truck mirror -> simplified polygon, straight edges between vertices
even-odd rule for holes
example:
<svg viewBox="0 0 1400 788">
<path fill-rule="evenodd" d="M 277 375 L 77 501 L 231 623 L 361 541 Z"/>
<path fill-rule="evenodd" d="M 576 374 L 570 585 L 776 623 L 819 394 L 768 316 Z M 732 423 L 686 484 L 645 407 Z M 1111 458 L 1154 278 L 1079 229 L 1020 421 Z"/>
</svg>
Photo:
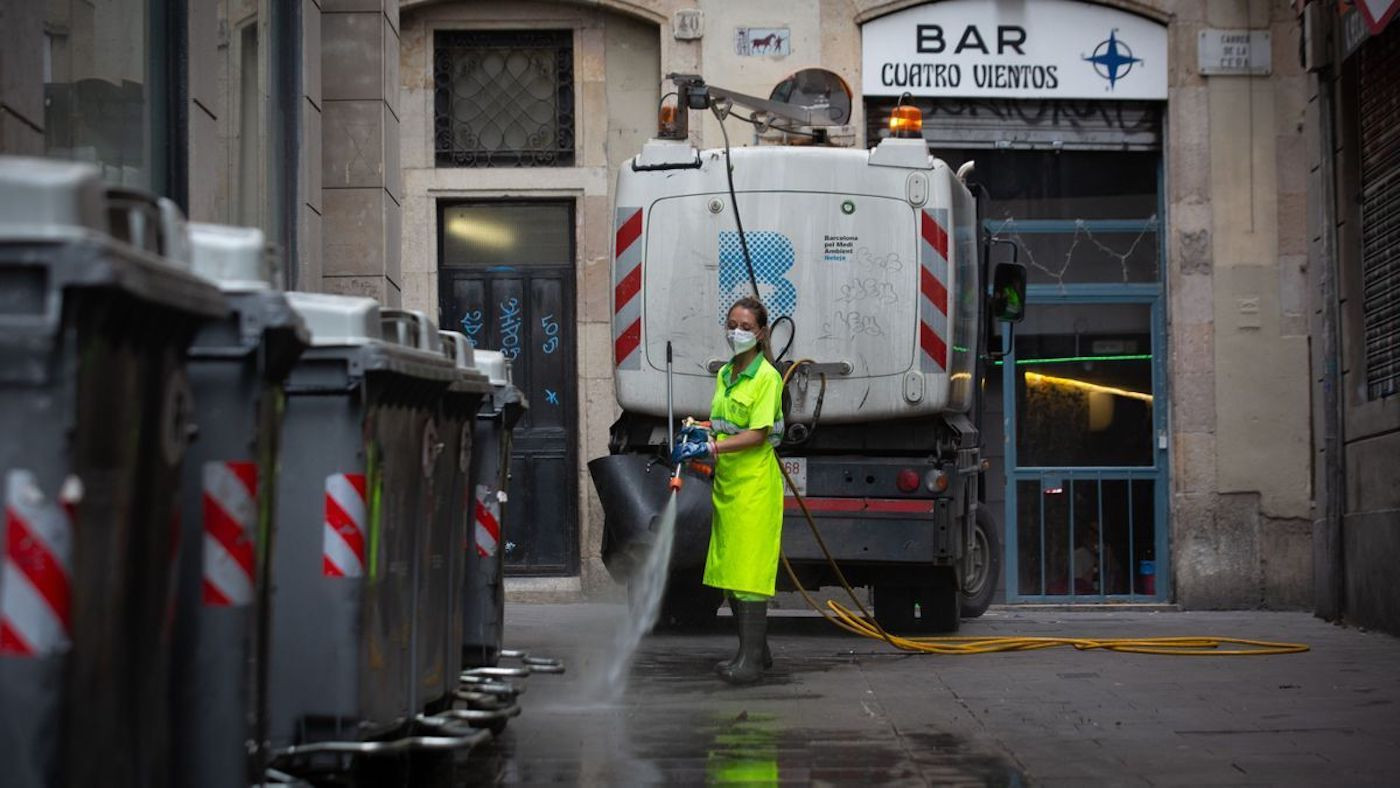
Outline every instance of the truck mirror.
<svg viewBox="0 0 1400 788">
<path fill-rule="evenodd" d="M 996 320 L 1015 323 L 1021 321 L 1025 314 L 1027 275 L 1026 268 L 1018 263 L 998 263 L 994 271 L 992 292 L 990 298 L 990 311 Z"/>
</svg>

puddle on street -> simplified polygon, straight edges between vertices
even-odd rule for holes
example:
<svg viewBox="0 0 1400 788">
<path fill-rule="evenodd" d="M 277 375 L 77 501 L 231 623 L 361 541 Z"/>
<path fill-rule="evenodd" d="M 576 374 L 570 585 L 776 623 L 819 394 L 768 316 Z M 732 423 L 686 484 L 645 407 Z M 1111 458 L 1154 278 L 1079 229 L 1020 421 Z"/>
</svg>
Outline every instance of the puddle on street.
<svg viewBox="0 0 1400 788">
<path fill-rule="evenodd" d="M 863 695 L 848 682 L 881 655 L 852 652 L 849 641 L 826 637 L 821 620 L 776 621 L 775 666 L 758 686 L 727 688 L 713 673 L 714 663 L 733 655 L 733 636 L 659 634 L 644 640 L 633 658 L 624 691 L 615 697 L 598 696 L 596 682 L 615 657 L 608 616 L 590 620 L 562 656 L 570 667 L 567 675 L 531 679 L 521 713 L 499 738 L 457 758 L 448 779 L 432 785 L 564 784 L 575 785 L 833 784 L 838 785 L 973 785 L 1018 786 L 1026 783 L 1015 762 L 1001 754 L 940 730 L 899 727 L 863 704 Z"/>
<path fill-rule="evenodd" d="M 797 724 L 778 715 L 743 712 L 737 715 L 689 714 L 683 708 L 653 709 L 631 705 L 594 711 L 578 708 L 538 708 L 515 722 L 500 739 L 473 751 L 455 770 L 454 785 L 563 783 L 580 785 L 709 784 L 777 785 L 786 784 L 897 785 L 912 784 L 1020 786 L 1025 781 L 1013 763 L 1001 756 L 973 749 L 958 736 L 938 732 L 906 733 L 900 738 L 813 726 L 810 718 Z M 552 718 L 547 732 L 538 729 L 546 714 Z"/>
</svg>

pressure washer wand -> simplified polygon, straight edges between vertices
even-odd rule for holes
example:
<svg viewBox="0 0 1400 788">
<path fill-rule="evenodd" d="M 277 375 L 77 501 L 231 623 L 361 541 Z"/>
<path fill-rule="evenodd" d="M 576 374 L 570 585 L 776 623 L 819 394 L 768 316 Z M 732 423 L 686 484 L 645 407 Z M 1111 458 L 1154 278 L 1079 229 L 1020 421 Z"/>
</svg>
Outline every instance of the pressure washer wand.
<svg viewBox="0 0 1400 788">
<path fill-rule="evenodd" d="M 668 435 L 668 449 L 670 453 L 674 454 L 675 431 L 674 427 L 673 370 L 673 358 L 672 343 L 668 340 L 666 344 L 667 405 Z M 678 492 L 681 486 L 681 478 L 680 474 L 682 465 L 678 463 L 673 472 L 669 485 L 672 492 Z"/>
</svg>

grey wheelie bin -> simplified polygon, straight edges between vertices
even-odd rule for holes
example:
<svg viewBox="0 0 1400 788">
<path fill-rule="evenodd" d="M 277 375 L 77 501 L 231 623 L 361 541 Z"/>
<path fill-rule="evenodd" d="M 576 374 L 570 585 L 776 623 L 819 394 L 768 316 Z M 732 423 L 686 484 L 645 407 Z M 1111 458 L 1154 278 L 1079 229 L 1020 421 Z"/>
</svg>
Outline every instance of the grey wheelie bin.
<svg viewBox="0 0 1400 788">
<path fill-rule="evenodd" d="M 450 706 L 457 680 L 462 624 L 457 580 L 464 569 L 463 547 L 466 543 L 469 509 L 468 483 L 475 418 L 484 398 L 493 392 L 488 378 L 474 367 L 473 349 L 464 334 L 444 330 L 440 334 L 444 354 L 454 363 L 457 375 L 440 400 L 436 416 L 436 429 L 439 451 L 430 480 L 434 512 L 426 537 L 419 542 L 417 579 L 418 591 L 415 640 L 417 659 L 417 698 L 420 708 L 434 714 Z"/>
<path fill-rule="evenodd" d="M 217 283 L 232 308 L 228 318 L 206 324 L 190 347 L 187 364 L 193 395 L 196 438 L 186 456 L 183 476 L 172 670 L 173 784 L 206 788 L 246 786 L 263 778 L 262 749 L 248 744 L 264 740 L 269 571 L 275 531 L 272 519 L 282 408 L 282 381 L 309 342 L 309 334 L 283 293 L 272 289 L 263 233 L 258 229 L 190 224 L 191 261 L 194 272 Z"/>
<path fill-rule="evenodd" d="M 477 412 L 473 436 L 470 489 L 472 512 L 470 534 L 467 541 L 461 591 L 463 628 L 460 653 L 462 668 L 475 668 L 496 665 L 500 657 L 504 627 L 504 545 L 507 510 L 512 429 L 528 407 L 527 399 L 511 382 L 509 363 L 501 352 L 477 349 L 475 353 L 476 366 L 488 374 L 493 390 Z"/>
<path fill-rule="evenodd" d="M 0 537 L 0 780 L 8 786 L 161 786 L 168 783 L 169 739 L 168 710 L 172 540 L 180 470 L 190 431 L 185 351 L 200 325 L 228 312 L 219 290 L 164 256 L 177 248 L 182 223 L 174 207 L 137 192 L 105 188 L 93 167 L 54 161 L 0 157 L 0 435 L 0 476 L 6 513 Z"/>
<path fill-rule="evenodd" d="M 406 325 L 398 314 L 383 322 L 378 305 L 370 299 L 288 292 L 287 297 L 309 327 L 313 341 L 287 377 L 276 521 L 279 525 L 273 559 L 272 632 L 269 685 L 269 739 L 276 767 L 300 773 L 347 767 L 346 754 L 406 753 L 415 749 L 471 746 L 481 737 L 435 729 L 433 736 L 415 736 L 413 637 L 415 545 L 428 513 L 425 492 L 436 442 L 431 433 L 438 400 L 457 376 L 456 368 L 440 351 L 428 352 L 403 336 L 427 327 Z"/>
</svg>

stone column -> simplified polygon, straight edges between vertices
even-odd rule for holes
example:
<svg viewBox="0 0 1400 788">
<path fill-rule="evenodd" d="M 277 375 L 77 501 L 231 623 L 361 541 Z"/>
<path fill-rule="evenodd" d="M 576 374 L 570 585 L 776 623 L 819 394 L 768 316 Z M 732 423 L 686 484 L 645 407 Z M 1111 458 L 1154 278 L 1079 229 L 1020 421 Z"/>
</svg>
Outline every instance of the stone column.
<svg viewBox="0 0 1400 788">
<path fill-rule="evenodd" d="M 401 172 L 399 164 L 400 139 L 398 109 L 399 57 L 398 4 L 392 0 L 321 0 L 321 155 L 322 289 L 326 292 L 371 296 L 387 306 L 401 305 Z"/>
<path fill-rule="evenodd" d="M 44 153 L 44 88 L 42 76 L 42 58 L 44 3 L 5 3 L 0 8 L 0 154 L 38 156 Z"/>
</svg>

